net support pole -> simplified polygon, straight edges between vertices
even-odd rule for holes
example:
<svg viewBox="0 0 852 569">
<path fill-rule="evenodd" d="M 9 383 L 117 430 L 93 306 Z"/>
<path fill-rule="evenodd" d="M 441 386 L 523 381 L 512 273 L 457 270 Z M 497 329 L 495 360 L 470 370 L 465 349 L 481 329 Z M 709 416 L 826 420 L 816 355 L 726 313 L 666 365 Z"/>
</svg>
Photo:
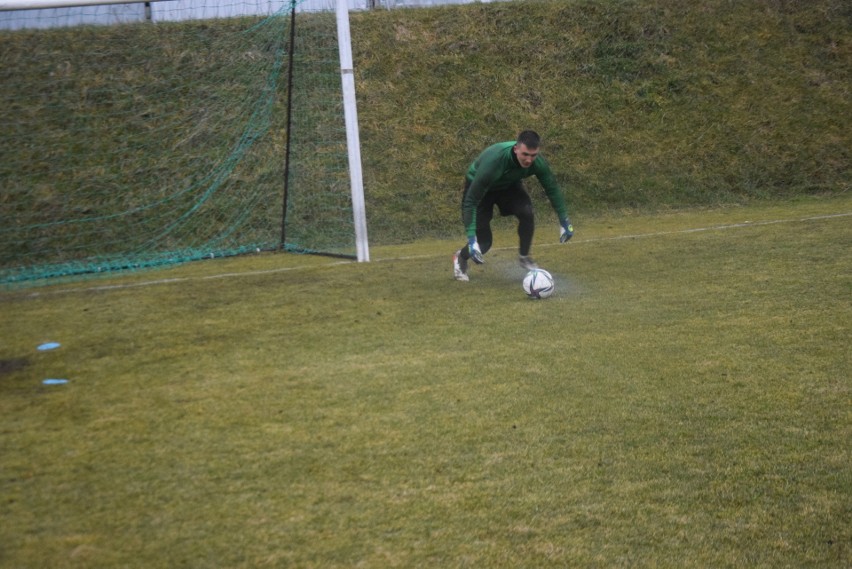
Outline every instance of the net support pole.
<svg viewBox="0 0 852 569">
<path fill-rule="evenodd" d="M 349 20 L 348 0 L 336 0 L 336 17 L 341 70 L 342 88 L 348 155 L 354 227 L 355 231 L 357 261 L 362 262 L 369 262 L 369 253 L 362 173 L 356 99 L 355 94 L 354 73 Z"/>
<path fill-rule="evenodd" d="M 286 248 L 286 235 L 289 192 L 291 146 L 292 138 L 292 115 L 293 93 L 294 59 L 296 15 L 296 0 L 291 0 L 290 30 L 288 53 L 287 98 L 286 105 L 286 134 L 283 185 L 280 246 L 281 250 Z"/>
</svg>

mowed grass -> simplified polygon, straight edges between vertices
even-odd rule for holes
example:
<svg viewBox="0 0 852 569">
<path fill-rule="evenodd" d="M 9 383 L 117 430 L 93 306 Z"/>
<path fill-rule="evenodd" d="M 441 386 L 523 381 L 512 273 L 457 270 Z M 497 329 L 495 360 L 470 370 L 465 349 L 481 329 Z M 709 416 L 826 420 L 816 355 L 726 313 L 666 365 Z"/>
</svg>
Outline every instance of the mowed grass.
<svg viewBox="0 0 852 569">
<path fill-rule="evenodd" d="M 841 197 L 744 208 L 576 219 L 577 237 L 567 246 L 554 245 L 558 229 L 542 211 L 534 254 L 557 277 L 558 293 L 544 302 L 524 298 L 511 224 L 502 224 L 486 266 L 474 268 L 470 284 L 450 278 L 449 257 L 456 242 L 437 241 L 375 250 L 370 264 L 344 263 L 325 258 L 267 255 L 201 263 L 122 278 L 9 292 L 0 295 L 0 468 L 0 567 L 848 567 L 852 561 L 852 508 L 850 363 L 852 199 Z M 68 378 L 67 385 L 45 386 L 43 378 Z M 38 344 L 59 341 L 58 350 L 37 352 Z"/>
</svg>

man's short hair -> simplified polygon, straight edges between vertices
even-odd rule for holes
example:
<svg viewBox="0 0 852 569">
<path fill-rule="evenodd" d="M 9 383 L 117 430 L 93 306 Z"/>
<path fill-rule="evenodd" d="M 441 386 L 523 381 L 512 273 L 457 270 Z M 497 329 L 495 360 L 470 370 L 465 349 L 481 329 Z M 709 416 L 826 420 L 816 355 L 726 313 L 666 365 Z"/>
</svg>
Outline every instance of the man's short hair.
<svg viewBox="0 0 852 569">
<path fill-rule="evenodd" d="M 529 130 L 525 130 L 518 135 L 516 143 L 525 145 L 528 149 L 535 149 L 539 148 L 540 144 L 540 137 L 535 131 Z"/>
</svg>

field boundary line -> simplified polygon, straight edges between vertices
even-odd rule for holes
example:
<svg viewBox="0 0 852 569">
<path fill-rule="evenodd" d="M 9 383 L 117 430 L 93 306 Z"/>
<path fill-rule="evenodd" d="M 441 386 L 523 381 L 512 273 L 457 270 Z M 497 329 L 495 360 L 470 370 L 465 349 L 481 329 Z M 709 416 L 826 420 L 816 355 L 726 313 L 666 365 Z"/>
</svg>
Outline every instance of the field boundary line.
<svg viewBox="0 0 852 569">
<path fill-rule="evenodd" d="M 664 231 L 639 234 L 587 239 L 579 242 L 585 243 L 604 241 L 610 241 L 652 237 L 679 234 L 684 234 L 733 229 L 748 227 L 755 227 L 786 223 L 813 221 L 852 216 L 852 212 L 835 214 L 827 214 L 802 218 L 781 219 L 777 220 L 759 221 L 754 222 L 750 221 L 712 226 L 679 230 Z"/>
<path fill-rule="evenodd" d="M 786 223 L 792 223 L 822 220 L 852 216 L 852 212 L 834 214 L 828 214 L 798 218 L 781 219 L 753 222 L 751 221 L 695 228 L 613 236 L 582 239 L 576 240 L 572 239 L 570 243 L 577 245 L 591 243 L 657 237 L 670 235 L 695 233 L 751 227 L 755 227 Z M 379 259 L 374 261 L 385 261 L 429 258 L 442 255 L 414 255 L 408 256 Z M 537 248 L 558 247 L 565 245 L 558 243 L 535 244 Z M 506 247 L 492 247 L 492 251 L 516 250 L 516 246 L 508 246 Z"/>
<path fill-rule="evenodd" d="M 198 281 L 213 280 L 236 277 L 254 276 L 279 273 L 312 268 L 321 268 L 330 266 L 350 264 L 357 262 L 353 261 L 342 261 L 321 265 L 303 265 L 270 269 L 223 273 L 210 275 L 165 278 L 131 283 L 123 283 L 85 287 L 61 289 L 52 291 L 36 291 L 20 295 L 29 298 L 83 292 L 95 292 L 143 287 L 192 281 Z"/>
<path fill-rule="evenodd" d="M 52 291 L 36 291 L 19 295 L 28 298 L 33 298 L 81 292 L 96 292 L 134 288 L 193 281 L 215 280 L 228 278 L 267 275 L 306 269 L 353 264 L 355 260 L 345 260 L 322 265 L 301 265 L 269 269 L 232 272 L 210 275 L 165 278 L 146 281 L 61 289 Z M 685 234 L 764 226 L 787 223 L 797 223 L 832 219 L 852 216 L 851 212 L 762 221 L 752 221 L 675 230 L 633 234 L 574 240 L 570 243 L 577 245 L 600 242 L 650 238 L 670 235 Z M 443 256 L 442 254 L 430 254 L 380 258 L 373 259 L 372 262 L 380 262 L 432 258 Z M 536 246 L 541 247 L 561 246 L 555 243 L 544 243 Z M 493 248 L 493 250 L 511 250 L 515 247 Z"/>
</svg>

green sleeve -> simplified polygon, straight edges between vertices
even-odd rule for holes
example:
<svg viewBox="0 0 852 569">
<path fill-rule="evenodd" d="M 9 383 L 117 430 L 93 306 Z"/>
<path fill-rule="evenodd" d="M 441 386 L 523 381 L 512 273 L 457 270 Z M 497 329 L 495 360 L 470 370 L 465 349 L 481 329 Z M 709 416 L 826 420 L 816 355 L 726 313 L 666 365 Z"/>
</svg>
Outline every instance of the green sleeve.
<svg viewBox="0 0 852 569">
<path fill-rule="evenodd" d="M 560 221 L 568 219 L 567 210 L 563 194 L 559 187 L 548 163 L 543 156 L 539 156 L 536 160 L 535 165 L 535 175 L 544 189 L 546 195 L 551 205 L 558 216 Z"/>
<path fill-rule="evenodd" d="M 472 165 L 469 171 L 474 173 L 470 186 L 465 194 L 462 205 L 462 215 L 468 239 L 476 235 L 476 213 L 477 207 L 491 185 L 501 175 L 503 168 L 500 149 L 495 145 L 482 154 L 477 162 Z"/>
</svg>

